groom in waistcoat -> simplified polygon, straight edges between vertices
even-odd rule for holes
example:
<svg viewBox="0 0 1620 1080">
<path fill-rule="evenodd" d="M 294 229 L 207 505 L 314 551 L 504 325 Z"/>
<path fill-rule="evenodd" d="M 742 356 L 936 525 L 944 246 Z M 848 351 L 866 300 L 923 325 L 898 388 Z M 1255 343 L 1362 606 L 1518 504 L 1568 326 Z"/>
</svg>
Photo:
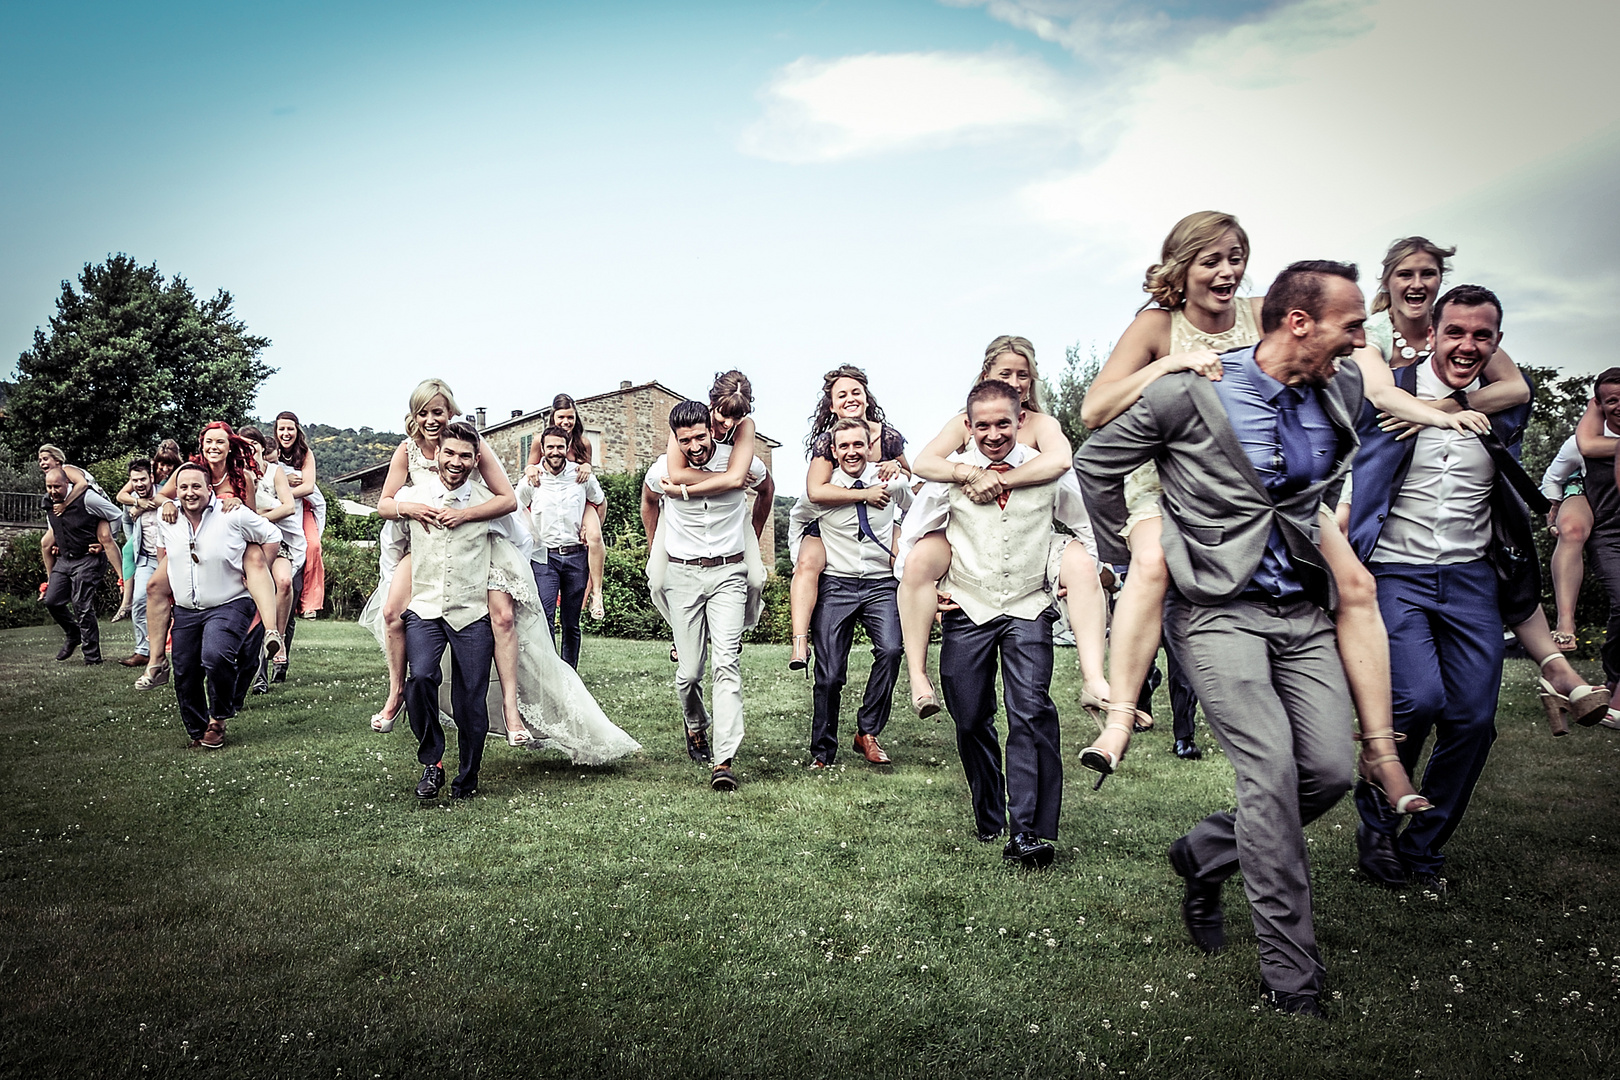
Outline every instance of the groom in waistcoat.
<svg viewBox="0 0 1620 1080">
<path fill-rule="evenodd" d="M 956 724 L 959 753 L 970 789 L 979 841 L 992 843 L 1006 828 L 1011 834 L 1002 858 L 1035 870 L 1051 864 L 1063 793 L 1058 714 L 1049 692 L 1053 668 L 1052 632 L 1057 617 L 1047 576 L 1047 561 L 1058 489 L 1055 482 L 1010 489 L 996 500 L 974 504 L 961 484 L 949 484 L 949 521 L 945 532 L 953 551 L 950 571 L 938 588 L 950 598 L 944 616 L 940 666 L 944 703 Z M 1016 441 L 1024 411 L 1016 388 L 988 379 L 974 387 L 967 399 L 966 414 L 971 440 L 959 460 L 979 468 L 1005 472 L 1035 452 Z M 995 686 L 999 659 L 1008 724 L 1005 771 L 995 725 Z"/>
<path fill-rule="evenodd" d="M 1127 518 L 1122 480 L 1145 461 L 1157 461 L 1162 484 L 1163 550 L 1172 585 L 1166 607 L 1166 634 L 1178 644 L 1201 705 L 1236 774 L 1236 810 L 1213 813 L 1170 846 L 1170 866 L 1185 882 L 1182 918 L 1196 945 L 1213 954 L 1226 945 L 1220 893 L 1225 880 L 1241 868 L 1258 946 L 1263 1001 L 1280 1011 L 1318 1017 L 1325 970 L 1316 945 L 1304 827 L 1330 809 L 1349 789 L 1354 757 L 1349 697 L 1330 612 L 1336 604 L 1333 581 L 1317 548 L 1324 494 L 1337 491 L 1358 444 L 1354 422 L 1362 407 L 1362 378 L 1349 354 L 1364 343 L 1365 306 L 1353 265 L 1323 261 L 1294 263 L 1279 275 L 1264 300 L 1260 342 L 1223 354 L 1220 381 L 1183 371 L 1151 382 L 1132 408 L 1091 436 L 1074 460 L 1105 561 L 1122 562 L 1128 557 L 1119 536 Z"/>
<path fill-rule="evenodd" d="M 493 636 L 487 603 L 490 556 L 489 522 L 465 520 L 465 510 L 492 497 L 470 479 L 478 464 L 479 436 L 471 425 L 458 421 L 445 426 L 437 458 L 443 492 L 419 489 L 416 496 L 426 504 L 410 513 L 411 601 L 402 616 L 409 672 L 404 694 L 412 731 L 419 741 L 418 761 L 425 769 L 414 793 L 421 800 L 437 799 L 445 780 L 443 761 L 446 739 L 440 716 L 441 661 L 447 645 L 452 657 L 452 706 L 458 733 L 459 772 L 449 791 L 453 800 L 475 795 L 488 725 L 487 698 L 493 654 Z"/>
</svg>

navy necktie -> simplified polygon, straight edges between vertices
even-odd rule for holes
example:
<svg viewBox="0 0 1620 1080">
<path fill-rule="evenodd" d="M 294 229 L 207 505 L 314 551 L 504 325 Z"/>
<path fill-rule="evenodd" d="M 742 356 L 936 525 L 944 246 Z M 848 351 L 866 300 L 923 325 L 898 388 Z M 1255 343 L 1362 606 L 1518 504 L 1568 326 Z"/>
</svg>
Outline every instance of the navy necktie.
<svg viewBox="0 0 1620 1080">
<path fill-rule="evenodd" d="M 893 559 L 893 553 L 876 534 L 870 523 L 868 515 L 868 505 L 864 500 L 856 504 L 858 523 L 858 538 L 862 540 L 869 539 L 878 544 L 881 549 Z M 851 486 L 855 489 L 864 489 L 866 486 L 862 480 L 857 479 Z"/>
<path fill-rule="evenodd" d="M 1275 484 L 1276 494 L 1285 497 L 1301 491 L 1311 483 L 1314 457 L 1309 439 L 1298 417 L 1298 407 L 1302 399 L 1302 393 L 1293 387 L 1284 387 L 1276 399 L 1277 415 L 1277 437 L 1283 465 L 1281 477 Z"/>
</svg>

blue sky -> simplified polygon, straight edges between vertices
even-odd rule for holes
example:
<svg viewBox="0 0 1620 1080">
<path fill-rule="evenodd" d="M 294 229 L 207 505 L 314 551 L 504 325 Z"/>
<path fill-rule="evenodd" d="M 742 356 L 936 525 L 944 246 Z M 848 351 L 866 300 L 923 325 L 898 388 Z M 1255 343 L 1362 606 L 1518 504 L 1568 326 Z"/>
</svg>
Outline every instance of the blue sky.
<svg viewBox="0 0 1620 1080">
<path fill-rule="evenodd" d="M 1507 302 L 1507 347 L 1522 361 L 1593 372 L 1617 362 L 1594 311 L 1608 315 L 1618 294 L 1613 178 L 1620 163 L 1620 99 L 1606 82 L 1619 19 L 1614 5 L 1313 0 L 1260 4 L 1135 4 L 1072 0 L 917 3 L 637 4 L 7 5 L 0 13 L 0 128 L 9 161 L 0 174 L 0 373 L 48 319 L 60 280 L 117 250 L 186 277 L 202 293 L 226 287 L 252 329 L 273 339 L 260 412 L 292 408 L 311 421 L 398 428 L 410 386 L 435 374 L 494 416 L 653 377 L 696 396 L 717 369 L 739 366 L 754 378 L 762 431 L 796 445 L 825 368 L 856 362 L 914 444 L 926 439 L 959 403 L 985 343 L 1000 332 L 1029 335 L 1051 374 L 1069 345 L 1108 347 L 1141 303 L 1140 278 L 1171 223 L 1196 208 L 1237 212 L 1254 237 L 1253 291 L 1294 258 L 1353 258 L 1371 272 L 1390 238 L 1418 231 L 1460 248 L 1455 278 L 1494 286 Z M 781 489 L 799 490 L 803 472 L 790 454 L 777 462 Z"/>
</svg>

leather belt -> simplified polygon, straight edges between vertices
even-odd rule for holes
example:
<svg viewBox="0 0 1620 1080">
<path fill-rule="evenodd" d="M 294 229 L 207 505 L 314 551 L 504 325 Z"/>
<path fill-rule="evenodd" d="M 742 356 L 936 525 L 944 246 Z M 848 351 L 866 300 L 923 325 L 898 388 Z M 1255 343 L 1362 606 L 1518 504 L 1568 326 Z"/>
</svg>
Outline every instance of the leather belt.
<svg viewBox="0 0 1620 1080">
<path fill-rule="evenodd" d="M 573 554 L 587 549 L 585 544 L 572 544 L 547 549 L 549 555 L 563 556 Z"/>
<path fill-rule="evenodd" d="M 734 564 L 740 562 L 744 559 L 744 553 L 740 552 L 732 555 L 721 557 L 708 557 L 693 559 L 668 558 L 668 562 L 676 564 L 689 565 L 710 568 L 728 564 Z"/>
</svg>

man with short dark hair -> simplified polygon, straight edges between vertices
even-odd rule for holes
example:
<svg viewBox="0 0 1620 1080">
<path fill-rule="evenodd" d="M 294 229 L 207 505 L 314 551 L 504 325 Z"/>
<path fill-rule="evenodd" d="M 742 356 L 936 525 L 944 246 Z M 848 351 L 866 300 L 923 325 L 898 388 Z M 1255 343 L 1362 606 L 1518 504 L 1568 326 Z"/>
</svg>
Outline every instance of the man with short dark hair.
<svg viewBox="0 0 1620 1080">
<path fill-rule="evenodd" d="M 162 545 L 161 520 L 156 508 L 161 504 L 154 491 L 151 462 L 144 458 L 135 458 L 127 466 L 133 504 L 130 508 L 131 515 L 128 542 L 132 546 L 134 569 L 131 602 L 131 619 L 135 640 L 133 654 L 119 662 L 124 666 L 145 668 L 149 662 L 149 650 L 146 590 L 158 562 L 158 552 Z"/>
<path fill-rule="evenodd" d="M 690 400 L 678 403 L 669 414 L 669 426 L 689 467 L 717 474 L 697 485 L 678 485 L 674 495 L 665 494 L 668 460 L 662 455 L 647 472 L 642 493 L 641 516 L 646 536 L 667 555 L 667 567 L 660 567 L 655 553 L 648 565 L 651 599 L 672 628 L 678 659 L 676 683 L 683 714 L 688 755 L 695 761 L 710 763 L 710 786 L 717 791 L 734 791 L 738 785 L 733 762 L 744 734 L 740 663 L 742 633 L 756 623 L 761 609 L 758 587 L 751 584 L 747 555 L 752 544 L 757 564 L 757 539 L 770 513 L 774 485 L 764 465 L 756 457 L 739 484 L 725 475 L 733 447 L 713 440 L 708 405 Z M 709 740 L 710 715 L 703 702 L 702 685 L 706 656 L 713 649 L 713 744 Z M 755 510 L 750 521 L 746 488 L 756 490 Z"/>
<path fill-rule="evenodd" d="M 1058 712 L 1049 694 L 1053 665 L 1052 630 L 1057 618 L 1048 563 L 1053 518 L 1058 514 L 1059 482 L 1013 488 L 984 504 L 973 502 L 963 484 L 948 484 L 949 516 L 945 532 L 953 550 L 950 570 L 937 588 L 950 599 L 942 619 L 940 666 L 943 701 L 956 726 L 958 749 L 970 790 L 978 840 L 993 843 L 1005 829 L 1010 835 L 1001 855 L 1031 870 L 1052 863 L 1063 794 Z M 965 411 L 970 442 L 955 458 L 973 470 L 1008 471 L 1035 454 L 1016 439 L 1025 414 L 1018 390 L 1008 383 L 985 379 L 968 394 Z M 1005 770 L 995 724 L 998 665 L 1007 715 Z"/>
<path fill-rule="evenodd" d="M 1378 409 L 1367 403 L 1357 426 L 1363 449 L 1357 460 L 1350 514 L 1349 542 L 1377 579 L 1379 608 L 1389 632 L 1395 731 L 1405 738 L 1393 747 L 1407 773 L 1414 774 L 1431 731 L 1436 738 L 1419 790 L 1432 808 L 1413 817 L 1405 829 L 1380 792 L 1364 781 L 1357 786 L 1358 846 L 1362 870 L 1381 884 L 1403 887 L 1408 881 L 1438 891 L 1444 886 L 1442 848 L 1460 824 L 1496 734 L 1495 722 L 1503 659 L 1502 627 L 1523 624 L 1540 605 L 1539 577 L 1530 521 L 1521 498 L 1545 501 L 1508 451 L 1522 433 L 1523 409 L 1493 417 L 1491 436 L 1429 427 L 1405 442 L 1380 429 Z M 1443 295 L 1434 308 L 1428 361 L 1399 370 L 1396 382 L 1419 399 L 1465 398 L 1501 342 L 1501 305 L 1495 294 L 1482 287 L 1462 284 Z M 1511 575 L 1525 585 L 1517 597 L 1499 587 L 1498 538 L 1512 536 L 1523 558 Z"/>
<path fill-rule="evenodd" d="M 559 426 L 549 426 L 541 435 L 542 454 L 536 483 L 531 484 L 526 474 L 515 489 L 518 502 L 529 516 L 534 541 L 531 566 L 545 613 L 547 629 L 556 641 L 555 617 L 560 593 L 562 632 L 561 658 L 577 670 L 581 643 L 580 618 L 589 578 L 588 557 L 582 531 L 585 505 L 604 506 L 605 494 L 594 475 L 581 482 L 576 464 L 566 460 L 569 433 Z"/>
<path fill-rule="evenodd" d="M 1241 868 L 1259 949 L 1263 1001 L 1281 1011 L 1318 1017 L 1325 970 L 1315 940 L 1305 826 L 1329 810 L 1348 791 L 1354 756 L 1349 697 L 1334 631 L 1334 583 L 1317 548 L 1323 495 L 1341 482 L 1357 444 L 1354 422 L 1362 404 L 1362 378 L 1349 353 L 1364 343 L 1365 307 L 1354 266 L 1317 260 L 1293 264 L 1278 277 L 1263 305 L 1263 336 L 1256 345 L 1223 354 L 1223 378 L 1214 382 L 1187 371 L 1150 382 L 1135 406 L 1088 438 L 1075 459 L 1104 561 L 1125 562 L 1123 478 L 1147 460 L 1157 460 L 1164 492 L 1163 550 L 1172 585 L 1166 604 L 1166 634 L 1178 642 L 1200 703 L 1236 774 L 1237 810 L 1213 813 L 1170 846 L 1169 863 L 1185 883 L 1182 917 L 1196 945 L 1210 953 L 1225 948 L 1222 882 Z"/>
<path fill-rule="evenodd" d="M 58 466 L 46 471 L 47 504 L 47 532 L 53 543 L 42 552 L 47 579 L 43 592 L 43 602 L 65 634 L 64 643 L 55 659 L 65 662 L 82 644 L 84 664 L 91 666 L 101 664 L 99 624 L 94 610 L 94 593 L 103 573 L 100 569 L 103 557 L 112 565 L 122 587 L 122 554 L 112 535 L 108 519 L 93 513 L 85 499 L 70 497 L 68 474 Z"/>
<path fill-rule="evenodd" d="M 279 530 L 245 505 L 226 513 L 213 493 L 208 468 L 188 461 L 174 472 L 179 513 L 173 523 L 163 523 L 157 570 L 166 574 L 173 596 L 171 636 L 173 678 L 182 719 L 194 747 L 217 750 L 225 745 L 226 722 L 234 717 L 246 696 L 259 657 L 264 629 L 253 622 L 257 610 L 244 582 L 243 560 L 249 545 L 279 541 Z"/>
<path fill-rule="evenodd" d="M 452 707 L 457 728 L 459 771 L 449 790 L 452 800 L 475 796 L 488 725 L 487 704 L 494 640 L 487 602 L 491 522 L 470 519 L 466 511 L 492 497 L 487 490 L 471 482 L 479 461 L 479 434 L 471 425 L 457 420 L 444 426 L 437 457 L 439 487 L 415 489 L 409 502 L 396 504 L 402 517 L 408 517 L 411 537 L 411 600 L 402 615 L 409 672 L 405 688 L 405 700 L 413 734 L 418 738 L 418 760 L 425 770 L 414 792 L 423 801 L 437 798 L 447 778 L 443 764 L 446 739 L 440 716 L 443 654 L 448 646 L 452 656 Z"/>
<path fill-rule="evenodd" d="M 876 464 L 868 459 L 869 428 L 864 418 L 843 417 L 829 431 L 832 456 L 838 466 L 829 481 L 833 487 L 862 491 L 867 501 L 832 506 L 805 502 L 818 525 L 827 556 L 811 621 L 815 661 L 811 740 L 812 770 L 832 766 L 838 750 L 839 712 L 857 622 L 865 628 L 873 650 L 873 662 L 858 715 L 853 748 L 872 764 L 891 765 L 891 758 L 877 740 L 890 718 L 895 685 L 903 653 L 893 569 L 897 512 L 911 504 L 909 477 L 902 473 L 885 483 Z"/>
<path fill-rule="evenodd" d="M 1602 419 L 1598 429 L 1601 434 L 1596 446 L 1576 435 L 1584 466 L 1585 495 L 1592 509 L 1593 525 L 1586 547 L 1606 588 L 1609 604 L 1605 641 L 1601 653 L 1606 682 L 1620 689 L 1620 492 L 1617 488 L 1614 450 L 1618 441 L 1608 436 L 1608 431 L 1620 431 L 1620 367 L 1612 367 L 1600 373 L 1594 381 L 1593 400 Z M 1605 726 L 1620 727 L 1620 711 L 1614 710 L 1612 700 L 1609 714 L 1602 722 Z"/>
</svg>

